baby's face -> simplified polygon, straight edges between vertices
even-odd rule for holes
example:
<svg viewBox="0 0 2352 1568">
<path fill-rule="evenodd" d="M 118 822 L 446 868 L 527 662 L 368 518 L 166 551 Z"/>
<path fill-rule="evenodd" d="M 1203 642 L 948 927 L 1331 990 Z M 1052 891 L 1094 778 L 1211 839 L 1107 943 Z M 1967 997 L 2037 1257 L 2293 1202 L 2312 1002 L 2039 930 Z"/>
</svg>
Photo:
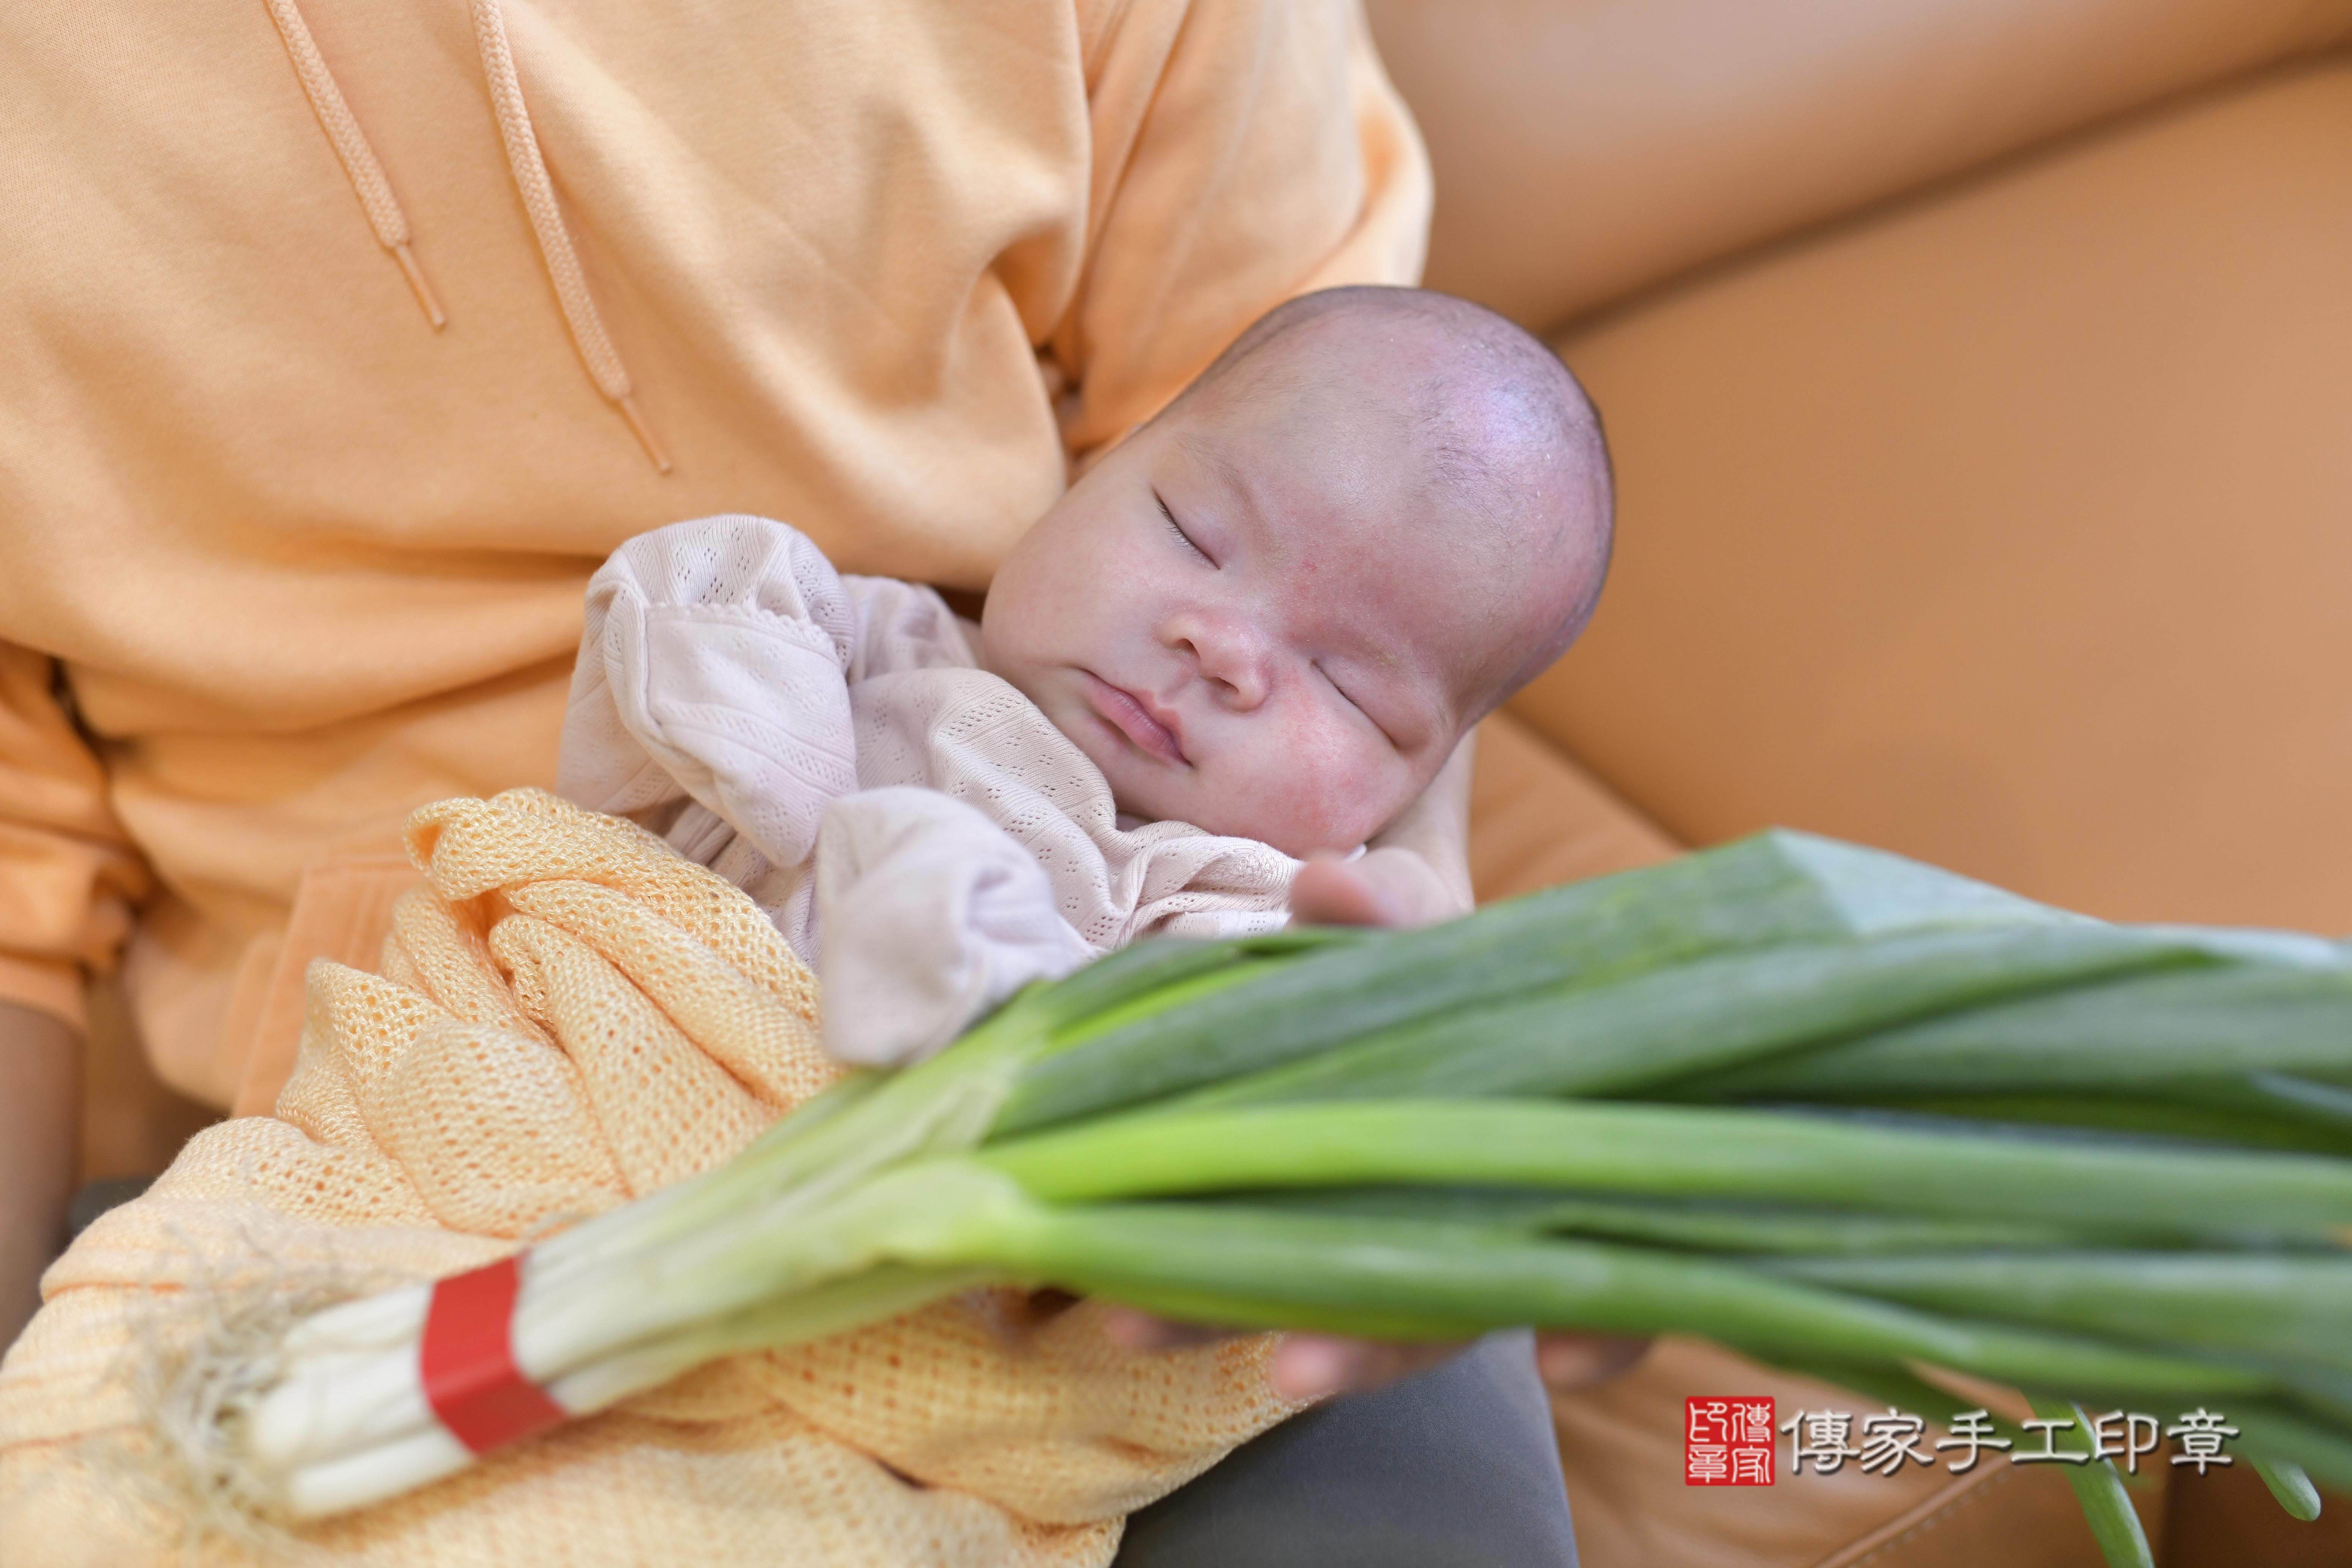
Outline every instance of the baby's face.
<svg viewBox="0 0 2352 1568">
<path fill-rule="evenodd" d="M 1107 455 L 1024 537 L 996 578 L 985 605 L 982 638 L 988 666 L 1024 692 L 1101 768 L 1122 811 L 1264 841 L 1294 855 L 1352 847 L 1378 831 L 1423 792 L 1463 733 L 1475 698 L 1457 651 L 1478 638 L 1481 616 L 1438 528 L 1428 527 L 1426 487 L 1391 420 L 1335 416 L 1330 399 L 1308 397 L 1275 409 L 1181 406 Z"/>
</svg>

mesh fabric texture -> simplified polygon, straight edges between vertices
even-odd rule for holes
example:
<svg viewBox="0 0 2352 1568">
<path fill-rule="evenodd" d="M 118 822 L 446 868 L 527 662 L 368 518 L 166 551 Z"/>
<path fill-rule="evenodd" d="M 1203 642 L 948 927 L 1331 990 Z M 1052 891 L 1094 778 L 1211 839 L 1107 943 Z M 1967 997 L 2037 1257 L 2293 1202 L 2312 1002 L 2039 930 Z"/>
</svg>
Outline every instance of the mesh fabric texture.
<svg viewBox="0 0 2352 1568">
<path fill-rule="evenodd" d="M 441 1276 L 488 1262 L 533 1237 L 721 1162 L 838 1071 L 818 1049 L 815 983 L 750 898 L 639 828 L 532 790 L 426 806 L 409 821 L 408 847 L 427 881 L 399 908 L 378 976 L 322 961 L 312 966 L 301 1058 L 271 1117 L 226 1121 L 198 1135 L 146 1195 L 100 1217 L 44 1278 L 47 1304 L 0 1368 L 0 1542 L 11 1564 L 259 1562 L 269 1546 L 210 1531 L 148 1418 L 158 1376 L 223 1318 Z M 298 1533 L 323 1560 L 374 1564 L 768 1563 L 1084 1568 L 1111 1560 L 1126 1513 L 1180 1485 L 1292 1409 L 1266 1388 L 1263 1338 L 1140 1358 L 1115 1349 L 1087 1302 L 1015 1334 L 1020 1297 L 984 1290 L 827 1341 L 734 1358 L 487 1458 L 446 1482 Z"/>
</svg>

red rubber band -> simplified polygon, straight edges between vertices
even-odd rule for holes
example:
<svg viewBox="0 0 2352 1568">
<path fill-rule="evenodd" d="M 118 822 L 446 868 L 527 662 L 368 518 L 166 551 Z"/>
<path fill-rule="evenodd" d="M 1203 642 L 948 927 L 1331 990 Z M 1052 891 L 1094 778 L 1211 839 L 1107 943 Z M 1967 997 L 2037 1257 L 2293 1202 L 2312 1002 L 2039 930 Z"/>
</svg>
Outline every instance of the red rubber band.
<svg viewBox="0 0 2352 1568">
<path fill-rule="evenodd" d="M 519 1257 L 511 1256 L 483 1268 L 438 1280 L 434 1287 L 420 1349 L 420 1373 L 426 1402 L 446 1429 L 477 1455 L 528 1436 L 569 1419 L 571 1415 L 522 1373 L 512 1354 L 511 1321 L 520 1285 Z"/>
</svg>

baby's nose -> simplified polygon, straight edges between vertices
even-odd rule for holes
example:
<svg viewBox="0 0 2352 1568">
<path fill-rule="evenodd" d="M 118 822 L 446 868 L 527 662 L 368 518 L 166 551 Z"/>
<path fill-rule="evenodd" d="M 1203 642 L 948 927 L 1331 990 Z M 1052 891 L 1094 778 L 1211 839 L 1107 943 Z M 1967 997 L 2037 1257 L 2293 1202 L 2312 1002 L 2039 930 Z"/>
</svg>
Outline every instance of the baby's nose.
<svg viewBox="0 0 2352 1568">
<path fill-rule="evenodd" d="M 1177 630 L 1178 644 L 1189 652 L 1199 675 L 1215 688 L 1223 704 L 1236 710 L 1248 710 L 1265 701 L 1270 686 L 1270 651 L 1266 641 L 1250 624 L 1234 617 L 1204 614 L 1188 617 Z"/>
</svg>

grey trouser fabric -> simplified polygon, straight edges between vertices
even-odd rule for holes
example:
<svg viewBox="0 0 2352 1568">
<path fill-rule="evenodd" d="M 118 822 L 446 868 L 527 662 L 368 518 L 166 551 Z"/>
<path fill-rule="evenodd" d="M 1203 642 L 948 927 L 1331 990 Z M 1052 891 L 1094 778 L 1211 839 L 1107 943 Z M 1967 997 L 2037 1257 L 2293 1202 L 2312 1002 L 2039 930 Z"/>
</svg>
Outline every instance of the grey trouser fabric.
<svg viewBox="0 0 2352 1568">
<path fill-rule="evenodd" d="M 1132 1516 L 1113 1568 L 1575 1568 L 1575 1548 L 1548 1401 L 1533 1364 L 1531 1333 L 1522 1331 L 1491 1335 L 1451 1361 L 1381 1390 L 1345 1397 L 1307 1411 L 1238 1449 L 1202 1477 Z"/>
</svg>

